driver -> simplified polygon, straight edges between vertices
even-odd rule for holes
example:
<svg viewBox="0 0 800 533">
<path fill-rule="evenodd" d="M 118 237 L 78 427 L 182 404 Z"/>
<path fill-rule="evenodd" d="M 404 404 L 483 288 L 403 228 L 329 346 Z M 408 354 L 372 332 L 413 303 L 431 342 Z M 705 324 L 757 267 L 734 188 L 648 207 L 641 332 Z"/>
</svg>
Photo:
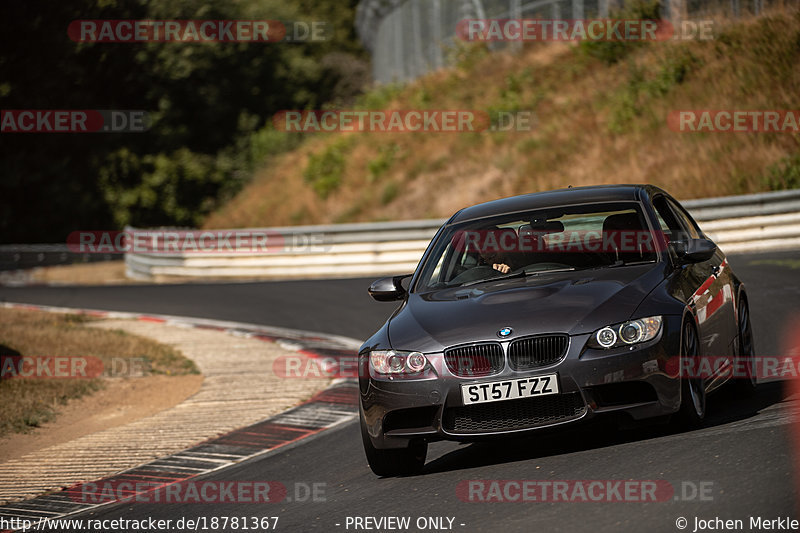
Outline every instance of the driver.
<svg viewBox="0 0 800 533">
<path fill-rule="evenodd" d="M 515 230 L 510 228 L 499 228 L 495 227 L 487 231 L 494 234 L 494 239 L 486 239 L 483 246 L 478 250 L 480 256 L 483 264 L 490 266 L 495 270 L 505 274 L 524 265 L 516 265 L 518 261 L 514 261 L 515 255 L 519 253 L 518 245 L 520 241 Z"/>
<path fill-rule="evenodd" d="M 511 267 L 507 264 L 498 252 L 490 251 L 480 251 L 481 258 L 486 265 L 490 265 L 493 269 L 498 271 L 502 273 L 507 273 L 511 271 Z"/>
</svg>

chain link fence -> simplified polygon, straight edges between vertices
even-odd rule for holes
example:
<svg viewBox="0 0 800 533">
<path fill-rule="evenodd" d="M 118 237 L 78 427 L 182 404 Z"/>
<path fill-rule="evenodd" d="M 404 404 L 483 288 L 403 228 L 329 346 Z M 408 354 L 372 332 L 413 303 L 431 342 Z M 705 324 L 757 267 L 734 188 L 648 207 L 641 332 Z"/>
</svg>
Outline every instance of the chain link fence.
<svg viewBox="0 0 800 533">
<path fill-rule="evenodd" d="M 457 24 L 464 19 L 517 19 L 521 18 L 570 19 L 606 18 L 623 0 L 362 0 L 357 7 L 356 28 L 362 41 L 372 54 L 373 79 L 380 83 L 405 82 L 448 64 L 448 50 L 455 46 Z M 735 17 L 751 14 L 759 14 L 764 8 L 765 0 L 661 0 L 661 16 L 674 22 L 684 17 L 698 17 L 708 13 L 726 13 Z M 507 43 L 493 42 L 489 48 L 519 47 L 521 43 Z"/>
</svg>

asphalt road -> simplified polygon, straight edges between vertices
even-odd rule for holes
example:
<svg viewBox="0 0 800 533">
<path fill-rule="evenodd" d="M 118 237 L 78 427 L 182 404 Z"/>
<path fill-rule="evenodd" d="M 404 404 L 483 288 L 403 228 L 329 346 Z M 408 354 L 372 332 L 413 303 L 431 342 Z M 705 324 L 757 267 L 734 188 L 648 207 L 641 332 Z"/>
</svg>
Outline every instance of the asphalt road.
<svg viewBox="0 0 800 533">
<path fill-rule="evenodd" d="M 364 339 L 380 327 L 392 310 L 391 304 L 379 304 L 369 297 L 366 289 L 374 279 L 348 279 L 334 281 L 314 280 L 250 283 L 207 283 L 150 285 L 58 286 L 0 287 L 0 301 L 10 301 L 78 308 L 93 308 L 105 310 L 177 315 L 227 320 L 331 333 Z"/>
<path fill-rule="evenodd" d="M 685 517 L 692 532 L 695 519 L 742 519 L 742 531 L 750 531 L 750 517 L 799 519 L 788 410 L 798 402 L 788 402 L 781 383 L 762 383 L 754 399 L 741 398 L 726 388 L 710 398 L 708 419 L 704 428 L 684 433 L 666 425 L 617 430 L 609 426 L 594 426 L 562 433 L 521 440 L 473 444 L 437 443 L 430 446 L 427 465 L 420 476 L 379 480 L 367 468 L 356 424 L 349 424 L 294 447 L 206 476 L 217 481 L 276 480 L 287 486 L 291 500 L 270 504 L 117 504 L 86 513 L 84 518 L 157 518 L 170 519 L 224 516 L 279 516 L 276 531 L 392 531 L 348 526 L 348 517 L 411 516 L 411 531 L 439 531 L 445 528 L 417 528 L 418 517 L 451 517 L 453 531 L 680 531 L 675 521 Z M 69 288 L 0 288 L 2 300 L 65 306 L 210 317 L 321 331 L 363 338 L 369 335 L 392 310 L 392 304 L 372 303 L 365 293 L 369 280 L 272 282 L 268 283 Z M 460 483 L 470 480 L 667 480 L 676 491 L 664 502 L 562 502 L 490 503 L 461 501 L 457 492 Z M 758 353 L 770 355 L 780 354 L 781 339 L 792 320 L 800 315 L 800 252 L 730 257 L 732 267 L 748 286 Z M 323 490 L 314 501 L 293 501 L 315 482 Z"/>
</svg>

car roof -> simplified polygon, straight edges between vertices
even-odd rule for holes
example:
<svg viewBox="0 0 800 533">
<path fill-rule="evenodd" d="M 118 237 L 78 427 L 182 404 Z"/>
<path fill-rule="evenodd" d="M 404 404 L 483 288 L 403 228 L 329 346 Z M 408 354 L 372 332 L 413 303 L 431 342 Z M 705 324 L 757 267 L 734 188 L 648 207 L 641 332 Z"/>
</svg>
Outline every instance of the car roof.
<svg viewBox="0 0 800 533">
<path fill-rule="evenodd" d="M 483 218 L 497 215 L 557 206 L 598 202 L 619 201 L 639 201 L 643 193 L 650 195 L 661 190 L 651 185 L 639 184 L 620 184 L 618 185 L 605 185 L 573 187 L 504 198 L 483 203 L 462 209 L 451 217 L 448 224 Z"/>
</svg>

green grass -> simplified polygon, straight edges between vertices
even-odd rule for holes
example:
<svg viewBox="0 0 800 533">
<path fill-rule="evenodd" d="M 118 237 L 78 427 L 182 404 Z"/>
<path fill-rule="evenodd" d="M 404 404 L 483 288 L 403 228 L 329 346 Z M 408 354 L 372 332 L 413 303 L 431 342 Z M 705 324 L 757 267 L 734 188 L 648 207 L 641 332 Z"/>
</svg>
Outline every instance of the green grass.
<svg viewBox="0 0 800 533">
<path fill-rule="evenodd" d="M 0 355 L 14 355 L 36 357 L 90 357 L 102 360 L 104 372 L 112 368 L 133 367 L 148 374 L 182 375 L 199 373 L 194 363 L 172 348 L 147 339 L 119 331 L 87 327 L 87 323 L 94 319 L 79 315 L 8 309 L 0 309 Z M 103 388 L 105 381 L 101 378 L 15 378 L 0 380 L 0 437 L 11 433 L 26 432 L 54 419 L 60 408 L 71 400 L 80 398 Z"/>
</svg>

